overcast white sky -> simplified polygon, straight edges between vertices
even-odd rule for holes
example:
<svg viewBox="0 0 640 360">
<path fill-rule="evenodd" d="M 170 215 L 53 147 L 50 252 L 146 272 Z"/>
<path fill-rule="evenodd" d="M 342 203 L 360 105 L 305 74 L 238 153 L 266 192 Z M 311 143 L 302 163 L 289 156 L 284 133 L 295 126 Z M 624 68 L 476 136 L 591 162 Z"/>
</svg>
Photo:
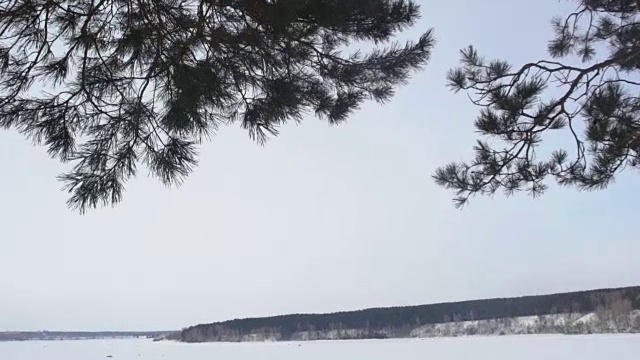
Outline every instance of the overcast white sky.
<svg viewBox="0 0 640 360">
<path fill-rule="evenodd" d="M 445 72 L 457 63 L 459 49 L 472 43 L 489 57 L 503 57 L 517 64 L 545 56 L 546 41 L 550 35 L 549 19 L 572 9 L 573 1 L 423 1 L 423 19 L 407 37 L 415 37 L 428 27 L 435 27 L 438 42 L 430 65 L 384 107 L 369 103 L 346 124 L 335 128 L 311 117 L 299 126 L 291 125 L 261 149 L 237 127 L 223 128 L 213 142 L 203 146 L 200 165 L 179 190 L 170 190 L 144 175 L 128 185 L 125 201 L 115 208 L 103 209 L 81 216 L 67 209 L 60 183 L 54 179 L 64 168 L 14 132 L 0 132 L 0 330 L 79 329 L 168 329 L 232 318 L 298 312 L 322 312 L 379 306 L 402 305 L 640 284 L 638 201 L 640 194 L 636 172 L 623 175 L 609 190 L 593 193 L 554 188 L 537 201 L 524 195 L 509 198 L 478 198 L 462 211 L 453 209 L 450 193 L 433 185 L 430 175 L 438 165 L 469 157 L 475 136 L 472 124 L 477 111 L 463 94 L 452 94 L 445 86 Z"/>
</svg>

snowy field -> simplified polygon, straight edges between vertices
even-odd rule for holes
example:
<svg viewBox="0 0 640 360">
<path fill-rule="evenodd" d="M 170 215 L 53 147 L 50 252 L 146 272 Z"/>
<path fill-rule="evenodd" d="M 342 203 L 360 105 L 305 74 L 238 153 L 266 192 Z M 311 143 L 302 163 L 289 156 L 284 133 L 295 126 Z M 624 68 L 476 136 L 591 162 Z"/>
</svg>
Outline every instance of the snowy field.
<svg viewBox="0 0 640 360">
<path fill-rule="evenodd" d="M 348 341 L 329 341 L 294 343 L 230 343 L 185 344 L 166 342 L 152 342 L 148 340 L 108 340 L 33 342 L 0 342 L 0 360 L 7 360 L 138 360 L 142 359 L 159 360 L 349 360 L 422 360 L 426 359 L 443 360 L 555 360 L 610 360 L 640 360 L 640 335 L 595 335 L 591 336 L 535 335 L 522 336 L 378 340 Z"/>
</svg>

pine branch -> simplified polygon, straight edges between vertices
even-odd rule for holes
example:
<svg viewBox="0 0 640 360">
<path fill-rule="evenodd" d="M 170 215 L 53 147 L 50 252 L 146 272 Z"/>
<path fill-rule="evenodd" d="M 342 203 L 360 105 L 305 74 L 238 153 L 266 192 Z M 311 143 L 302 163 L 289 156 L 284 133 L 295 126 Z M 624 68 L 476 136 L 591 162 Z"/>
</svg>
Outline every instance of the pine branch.
<svg viewBox="0 0 640 360">
<path fill-rule="evenodd" d="M 478 55 L 474 48 L 470 47 L 462 51 L 462 66 L 448 73 L 449 85 L 454 91 L 466 90 L 475 92 L 477 96 L 471 102 L 482 108 L 475 124 L 483 135 L 498 138 L 507 146 L 503 149 L 495 149 L 483 142 L 477 142 L 475 159 L 469 163 L 453 163 L 438 169 L 433 176 L 437 184 L 455 192 L 454 204 L 459 207 L 467 203 L 470 197 L 478 194 L 491 195 L 501 188 L 508 196 L 525 188 L 534 196 L 540 196 L 548 187 L 544 180 L 550 176 L 560 185 L 575 186 L 581 189 L 602 189 L 612 182 L 616 175 L 628 166 L 638 168 L 640 156 L 640 100 L 635 94 L 638 83 L 629 78 L 640 69 L 640 45 L 636 41 L 640 26 L 636 21 L 639 8 L 630 0 L 614 3 L 593 1 L 565 18 L 553 20 L 557 37 L 549 42 L 549 54 L 558 59 L 576 51 L 589 66 L 579 67 L 564 64 L 558 61 L 542 60 L 528 63 L 511 72 L 511 64 L 501 60 L 488 61 Z M 567 128 L 576 146 L 574 157 L 570 162 L 567 150 L 557 150 L 547 160 L 537 161 L 536 151 L 547 132 Z M 604 60 L 595 60 L 595 52 L 589 51 L 604 41 L 614 45 Z M 552 82 L 564 89 L 562 95 L 556 99 L 545 96 L 545 90 Z M 576 131 L 577 121 L 584 121 L 587 130 L 583 136 Z M 582 20 L 587 26 L 578 26 Z"/>
<path fill-rule="evenodd" d="M 188 2 L 176 0 L 139 1 L 135 0 L 104 0 L 50 1 L 14 0 L 0 5 L 0 127 L 19 130 L 37 143 L 46 145 L 50 154 L 73 164 L 71 171 L 60 176 L 70 194 L 69 206 L 83 212 L 96 206 L 111 205 L 121 201 L 125 183 L 135 177 L 141 164 L 166 185 L 180 184 L 197 164 L 197 146 L 221 125 L 239 121 L 253 139 L 261 143 L 278 133 L 278 128 L 290 121 L 299 121 L 310 112 L 333 123 L 345 121 L 366 100 L 387 101 L 392 97 L 394 88 L 407 82 L 412 73 L 421 69 L 428 61 L 433 44 L 432 30 L 404 46 L 387 46 L 396 35 L 414 24 L 419 15 L 419 5 L 407 0 L 283 0 L 275 2 L 260 0 L 223 0 Z M 342 54 L 351 43 L 363 40 L 374 42 L 374 49 L 370 53 Z M 46 93 L 30 91 L 35 83 L 44 84 Z"/>
</svg>

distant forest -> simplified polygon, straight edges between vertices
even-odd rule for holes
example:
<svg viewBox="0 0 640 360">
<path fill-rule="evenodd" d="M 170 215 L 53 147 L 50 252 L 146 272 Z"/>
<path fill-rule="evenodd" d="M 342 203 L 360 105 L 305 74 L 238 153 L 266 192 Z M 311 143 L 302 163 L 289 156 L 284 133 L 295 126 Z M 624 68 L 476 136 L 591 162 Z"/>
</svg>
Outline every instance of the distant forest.
<svg viewBox="0 0 640 360">
<path fill-rule="evenodd" d="M 613 297 L 627 299 L 633 309 L 640 309 L 640 286 L 623 288 L 591 290 L 587 291 L 507 298 L 500 298 L 399 307 L 379 308 L 323 314 L 296 314 L 268 317 L 239 319 L 209 324 L 203 324 L 187 328 L 182 331 L 181 340 L 185 342 L 226 341 L 246 341 L 247 335 L 266 334 L 273 340 L 294 340 L 293 334 L 335 331 L 341 329 L 359 329 L 358 338 L 406 337 L 412 329 L 424 325 L 457 321 L 482 320 L 565 313 L 588 313 L 596 311 L 598 307 L 607 306 L 607 300 Z"/>
<path fill-rule="evenodd" d="M 0 332 L 0 341 L 18 341 L 41 340 L 64 340 L 87 339 L 131 338 L 149 338 L 164 337 L 173 332 L 169 331 L 153 331 L 139 332 L 111 331 L 97 331 L 93 332 L 87 331 L 23 331 L 24 332 L 15 331 L 13 332 Z"/>
</svg>

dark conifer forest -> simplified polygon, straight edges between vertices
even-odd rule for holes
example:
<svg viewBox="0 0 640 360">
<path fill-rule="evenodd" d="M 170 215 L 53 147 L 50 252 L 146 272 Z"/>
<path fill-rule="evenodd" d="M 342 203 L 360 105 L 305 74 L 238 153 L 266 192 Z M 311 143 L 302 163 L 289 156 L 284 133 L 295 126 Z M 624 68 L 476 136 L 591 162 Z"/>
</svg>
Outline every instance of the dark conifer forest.
<svg viewBox="0 0 640 360">
<path fill-rule="evenodd" d="M 389 337 L 389 330 L 398 337 L 407 336 L 410 331 L 418 326 L 456 321 L 480 320 L 566 313 L 593 313 L 599 306 L 606 306 L 607 299 L 614 296 L 630 301 L 632 309 L 640 309 L 640 287 L 613 288 L 544 295 L 489 299 L 400 307 L 378 308 L 322 314 L 293 314 L 269 317 L 240 319 L 208 324 L 202 324 L 184 329 L 182 333 L 182 342 L 219 341 L 248 334 L 263 333 L 277 334 L 276 338 L 280 340 L 290 340 L 293 333 L 307 331 L 326 331 L 344 329 L 356 329 L 361 330 L 359 338 L 380 338 Z"/>
</svg>

